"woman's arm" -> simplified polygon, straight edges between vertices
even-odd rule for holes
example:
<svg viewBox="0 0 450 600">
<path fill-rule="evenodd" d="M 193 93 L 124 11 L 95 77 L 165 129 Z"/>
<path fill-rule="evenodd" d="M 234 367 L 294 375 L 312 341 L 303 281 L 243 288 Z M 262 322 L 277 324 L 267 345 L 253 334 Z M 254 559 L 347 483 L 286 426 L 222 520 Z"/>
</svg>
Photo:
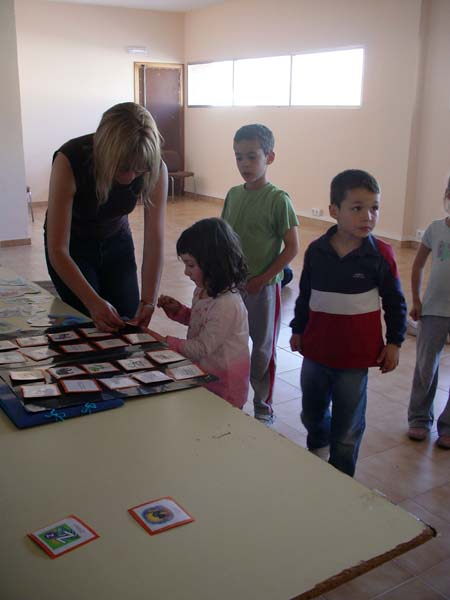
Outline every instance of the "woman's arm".
<svg viewBox="0 0 450 600">
<path fill-rule="evenodd" d="M 151 195 L 151 205 L 144 208 L 144 240 L 142 270 L 141 274 L 142 284 L 141 300 L 133 323 L 139 326 L 147 327 L 152 317 L 157 301 L 159 286 L 163 267 L 165 222 L 168 186 L 168 173 L 166 165 L 162 161 L 159 178 Z"/>
<path fill-rule="evenodd" d="M 76 264 L 71 257 L 69 251 L 70 236 L 73 202 L 76 186 L 72 168 L 66 156 L 62 153 L 58 153 L 53 163 L 50 180 L 49 196 L 47 216 L 47 243 L 49 258 L 53 267 L 63 281 L 83 303 L 89 311 L 92 318 L 98 328 L 107 331 L 113 331 L 122 326 L 123 323 L 114 307 L 101 298 L 85 278 Z"/>
<path fill-rule="evenodd" d="M 411 283 L 412 299 L 413 305 L 410 312 L 410 316 L 416 321 L 420 319 L 422 310 L 422 305 L 420 297 L 420 292 L 423 276 L 424 267 L 427 259 L 431 251 L 431 249 L 421 243 L 419 247 L 415 258 L 413 264 L 411 276 Z"/>
</svg>

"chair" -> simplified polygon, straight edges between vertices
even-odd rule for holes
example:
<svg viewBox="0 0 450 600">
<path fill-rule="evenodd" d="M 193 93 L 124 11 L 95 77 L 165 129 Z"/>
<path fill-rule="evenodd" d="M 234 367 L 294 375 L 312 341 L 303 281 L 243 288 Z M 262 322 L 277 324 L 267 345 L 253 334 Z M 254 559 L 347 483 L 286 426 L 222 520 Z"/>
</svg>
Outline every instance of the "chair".
<svg viewBox="0 0 450 600">
<path fill-rule="evenodd" d="M 182 170 L 182 162 L 180 154 L 176 151 L 170 150 L 163 151 L 163 158 L 167 166 L 169 178 L 171 182 L 171 192 L 172 200 L 174 200 L 175 180 L 181 181 L 182 186 L 181 189 L 183 194 L 184 188 L 184 180 L 189 177 L 193 178 L 194 193 L 196 193 L 196 187 L 194 173 L 195 172 Z"/>
</svg>

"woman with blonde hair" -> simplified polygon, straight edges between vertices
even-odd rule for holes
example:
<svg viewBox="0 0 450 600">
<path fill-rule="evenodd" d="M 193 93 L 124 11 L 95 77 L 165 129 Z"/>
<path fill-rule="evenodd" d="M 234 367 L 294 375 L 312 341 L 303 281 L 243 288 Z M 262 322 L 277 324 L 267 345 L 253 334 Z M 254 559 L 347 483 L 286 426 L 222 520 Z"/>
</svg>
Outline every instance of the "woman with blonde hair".
<svg viewBox="0 0 450 600">
<path fill-rule="evenodd" d="M 155 308 L 162 269 L 165 217 L 168 182 L 167 168 L 161 159 L 160 136 L 156 125 L 148 110 L 134 103 L 128 102 L 115 105 L 104 113 L 96 132 L 67 141 L 54 155 L 50 183 L 48 208 L 44 230 L 46 257 L 49 274 L 62 300 L 83 313 L 89 314 L 97 327 L 104 331 L 115 331 L 124 325 L 124 320 L 133 318 L 136 325 L 147 326 Z M 141 297 L 139 293 L 134 247 L 127 215 L 134 209 L 139 198 L 144 202 L 144 234 Z"/>
</svg>

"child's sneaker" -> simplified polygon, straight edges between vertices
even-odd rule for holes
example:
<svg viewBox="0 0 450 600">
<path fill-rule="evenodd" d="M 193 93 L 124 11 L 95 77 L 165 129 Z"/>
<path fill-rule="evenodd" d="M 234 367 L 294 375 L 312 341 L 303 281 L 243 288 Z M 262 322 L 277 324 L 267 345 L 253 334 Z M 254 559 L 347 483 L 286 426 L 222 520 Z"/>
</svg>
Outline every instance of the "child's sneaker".
<svg viewBox="0 0 450 600">
<path fill-rule="evenodd" d="M 267 413 L 265 413 L 255 412 L 254 417 L 255 415 L 255 419 L 259 421 L 265 425 L 269 427 L 273 425 L 275 420 L 275 416 L 273 414 L 271 415 Z"/>
<path fill-rule="evenodd" d="M 418 441 L 423 441 L 427 438 L 428 434 L 429 433 L 427 429 L 422 427 L 410 427 L 408 431 L 408 436 L 411 440 Z"/>
<path fill-rule="evenodd" d="M 437 440 L 436 443 L 438 447 L 445 449 L 449 449 L 450 451 L 450 435 L 440 435 Z"/>
</svg>

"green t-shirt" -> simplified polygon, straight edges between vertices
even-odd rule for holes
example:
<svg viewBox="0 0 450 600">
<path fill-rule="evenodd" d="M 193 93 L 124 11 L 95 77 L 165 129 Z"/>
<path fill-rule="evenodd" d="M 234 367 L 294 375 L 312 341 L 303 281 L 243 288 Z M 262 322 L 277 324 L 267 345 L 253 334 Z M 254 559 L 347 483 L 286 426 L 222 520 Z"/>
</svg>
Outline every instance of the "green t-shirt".
<svg viewBox="0 0 450 600">
<path fill-rule="evenodd" d="M 287 231 L 299 223 L 288 194 L 269 182 L 263 188 L 256 190 L 247 190 L 241 185 L 231 188 L 226 197 L 222 214 L 222 218 L 227 221 L 239 236 L 244 254 L 248 264 L 250 278 L 259 275 L 267 270 L 281 252 L 283 239 Z M 273 284 L 282 280 L 282 271 L 268 283 Z"/>
</svg>

